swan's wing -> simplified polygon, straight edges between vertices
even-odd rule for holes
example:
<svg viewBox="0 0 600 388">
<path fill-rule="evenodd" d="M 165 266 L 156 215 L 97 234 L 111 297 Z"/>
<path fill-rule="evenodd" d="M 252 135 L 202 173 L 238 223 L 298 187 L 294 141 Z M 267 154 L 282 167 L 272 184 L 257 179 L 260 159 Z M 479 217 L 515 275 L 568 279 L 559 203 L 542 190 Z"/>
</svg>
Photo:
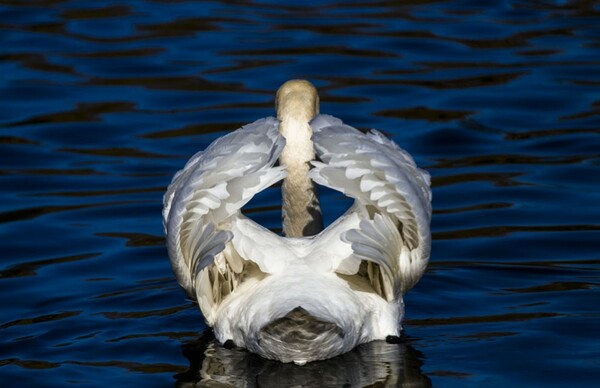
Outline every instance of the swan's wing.
<svg viewBox="0 0 600 388">
<path fill-rule="evenodd" d="M 412 157 L 405 151 L 376 131 L 365 134 L 352 127 L 343 124 L 340 120 L 330 116 L 320 115 L 311 124 L 316 152 L 322 162 L 315 162 L 310 174 L 315 182 L 342 192 L 355 199 L 364 209 L 364 218 L 359 227 L 343 236 L 351 244 L 356 256 L 377 264 L 382 271 L 388 274 L 386 282 L 389 289 L 385 293 L 389 299 L 398 293 L 407 291 L 419 280 L 425 269 L 430 253 L 431 238 L 429 227 L 431 216 L 431 197 L 429 173 L 417 167 Z"/>
<path fill-rule="evenodd" d="M 239 209 L 249 201 L 255 194 L 283 178 L 286 174 L 281 167 L 273 167 L 285 144 L 285 140 L 279 133 L 277 119 L 265 118 L 243 127 L 215 141 L 205 150 L 193 156 L 183 169 L 176 174 L 164 197 L 163 221 L 166 234 L 168 251 L 173 270 L 179 283 L 192 298 L 196 296 L 207 321 L 212 321 L 214 309 L 225 293 L 231 292 L 235 278 L 243 269 L 245 257 L 230 243 L 234 234 L 231 229 L 239 215 Z M 257 265 L 268 268 L 258 258 Z"/>
</svg>

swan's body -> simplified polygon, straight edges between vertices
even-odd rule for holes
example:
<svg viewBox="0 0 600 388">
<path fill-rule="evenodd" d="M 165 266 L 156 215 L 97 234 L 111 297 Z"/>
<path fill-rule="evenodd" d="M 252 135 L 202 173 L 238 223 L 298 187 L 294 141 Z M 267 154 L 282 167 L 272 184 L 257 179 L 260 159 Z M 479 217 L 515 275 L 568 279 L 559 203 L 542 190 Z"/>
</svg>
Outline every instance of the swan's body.
<svg viewBox="0 0 600 388">
<path fill-rule="evenodd" d="M 164 198 L 163 216 L 170 260 L 177 279 L 189 296 L 197 300 L 206 320 L 221 343 L 230 341 L 268 358 L 300 364 L 341 354 L 364 342 L 400 336 L 403 313 L 403 294 L 420 279 L 428 262 L 430 247 L 431 194 L 428 173 L 417 168 L 411 156 L 378 132 L 364 134 L 333 117 L 318 114 L 318 97 L 312 85 L 305 81 L 290 81 L 280 88 L 277 98 L 278 118 L 261 119 L 215 141 L 206 150 L 195 155 L 175 176 Z M 240 210 L 256 193 L 283 179 L 283 237 L 276 235 L 243 215 Z M 338 190 L 355 199 L 353 207 L 323 231 L 319 203 L 313 182 Z M 273 167 L 279 158 L 281 167 Z M 316 153 L 321 162 L 314 161 Z"/>
</svg>

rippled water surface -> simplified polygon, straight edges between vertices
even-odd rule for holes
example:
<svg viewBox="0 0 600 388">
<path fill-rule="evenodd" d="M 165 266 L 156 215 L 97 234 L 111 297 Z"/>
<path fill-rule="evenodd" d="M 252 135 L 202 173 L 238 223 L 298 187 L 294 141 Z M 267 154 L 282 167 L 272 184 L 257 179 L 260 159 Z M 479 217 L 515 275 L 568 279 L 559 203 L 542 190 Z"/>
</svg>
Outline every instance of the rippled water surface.
<svg viewBox="0 0 600 388">
<path fill-rule="evenodd" d="M 273 387 L 296 386 L 583 386 L 600 380 L 599 300 L 600 202 L 600 6 L 595 1 L 319 1 L 306 5 L 273 1 L 125 1 L 1 0 L 0 5 L 0 381 L 2 386 L 222 386 Z M 374 342 L 336 359 L 300 367 L 269 362 L 240 350 L 227 350 L 215 344 L 195 305 L 184 297 L 170 270 L 161 227 L 161 197 L 170 179 L 193 153 L 240 125 L 272 114 L 273 93 L 283 81 L 292 78 L 309 78 L 321 90 L 322 110 L 362 129 L 379 128 L 406 149 L 433 175 L 433 250 L 428 273 L 406 297 L 405 339 L 400 346 Z M 279 200 L 276 187 L 252 203 L 247 213 L 274 231 L 280 228 Z M 349 205 L 337 194 L 328 191 L 324 198 L 329 221 Z"/>
</svg>

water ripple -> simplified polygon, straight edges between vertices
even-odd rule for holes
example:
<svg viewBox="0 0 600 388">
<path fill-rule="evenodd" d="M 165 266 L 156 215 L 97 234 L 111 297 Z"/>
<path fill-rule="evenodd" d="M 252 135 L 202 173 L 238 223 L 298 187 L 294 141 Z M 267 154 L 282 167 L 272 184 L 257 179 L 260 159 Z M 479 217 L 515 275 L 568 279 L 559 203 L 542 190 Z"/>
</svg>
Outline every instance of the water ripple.
<svg viewBox="0 0 600 388">
<path fill-rule="evenodd" d="M 0 270 L 0 279 L 7 278 L 23 277 L 28 276 L 33 276 L 37 275 L 36 270 L 42 267 L 49 265 L 65 263 L 94 258 L 100 256 L 101 253 L 87 253 L 89 254 L 84 254 L 41 260 L 19 263 L 2 270 Z"/>
<path fill-rule="evenodd" d="M 598 36 L 600 9 L 592 1 L 452 1 L 420 0 L 399 2 L 318 0 L 310 4 L 274 2 L 178 1 L 85 2 L 78 0 L 0 1 L 0 27 L 3 31 L 0 91 L 0 228 L 0 304 L 2 311 L 0 350 L 0 385 L 89 385 L 158 386 L 171 385 L 230 386 L 317 386 L 328 380 L 335 386 L 586 386 L 599 379 L 596 344 L 591 333 L 597 332 L 599 203 L 597 171 L 600 164 L 600 66 Z M 218 137 L 258 118 L 273 115 L 273 91 L 289 78 L 310 78 L 320 90 L 321 109 L 364 131 L 375 127 L 393 139 L 431 173 L 433 186 L 432 254 L 427 274 L 406 297 L 405 335 L 401 344 L 372 343 L 334 360 L 298 367 L 265 361 L 240 349 L 226 349 L 215 344 L 195 304 L 187 300 L 172 275 L 165 248 L 161 220 L 162 195 L 174 173 L 193 155 Z M 280 187 L 275 187 L 254 198 L 243 212 L 272 230 L 281 232 Z M 321 190 L 327 219 L 334 219 L 351 205 L 339 192 Z"/>
<path fill-rule="evenodd" d="M 21 319 L 5 323 L 0 325 L 0 330 L 6 329 L 14 326 L 29 325 L 50 322 L 59 320 L 66 319 L 77 316 L 82 313 L 80 311 L 70 311 L 61 313 L 44 315 L 30 318 Z"/>
<path fill-rule="evenodd" d="M 433 232 L 434 239 L 442 240 L 453 239 L 477 238 L 486 237 L 500 237 L 508 235 L 512 233 L 519 233 L 523 232 L 530 233 L 574 232 L 589 231 L 600 230 L 600 225 L 554 225 L 550 226 L 497 226 L 483 227 L 472 229 L 466 229 L 462 230 Z"/>
<path fill-rule="evenodd" d="M 105 318 L 110 319 L 138 319 L 155 316 L 166 316 L 178 313 L 181 311 L 193 308 L 195 306 L 188 304 L 184 305 L 162 309 L 145 311 L 125 312 L 103 312 L 101 313 Z"/>
</svg>

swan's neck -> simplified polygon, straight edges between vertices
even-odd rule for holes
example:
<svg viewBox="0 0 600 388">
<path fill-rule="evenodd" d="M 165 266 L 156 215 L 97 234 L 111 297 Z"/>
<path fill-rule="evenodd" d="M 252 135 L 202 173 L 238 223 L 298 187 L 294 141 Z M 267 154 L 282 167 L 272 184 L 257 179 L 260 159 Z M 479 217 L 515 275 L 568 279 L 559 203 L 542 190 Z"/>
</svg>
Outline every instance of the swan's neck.
<svg viewBox="0 0 600 388">
<path fill-rule="evenodd" d="M 315 159 L 315 154 L 311 138 L 312 130 L 309 123 L 318 113 L 318 96 L 313 86 L 305 81 L 289 81 L 280 88 L 277 95 L 277 112 L 280 123 L 280 131 L 286 140 L 286 145 L 280 156 L 280 164 L 285 166 L 288 174 L 282 185 L 283 234 L 288 237 L 298 237 L 314 235 L 320 232 L 323 227 L 318 195 L 312 181 L 308 176 L 311 161 Z"/>
</svg>

